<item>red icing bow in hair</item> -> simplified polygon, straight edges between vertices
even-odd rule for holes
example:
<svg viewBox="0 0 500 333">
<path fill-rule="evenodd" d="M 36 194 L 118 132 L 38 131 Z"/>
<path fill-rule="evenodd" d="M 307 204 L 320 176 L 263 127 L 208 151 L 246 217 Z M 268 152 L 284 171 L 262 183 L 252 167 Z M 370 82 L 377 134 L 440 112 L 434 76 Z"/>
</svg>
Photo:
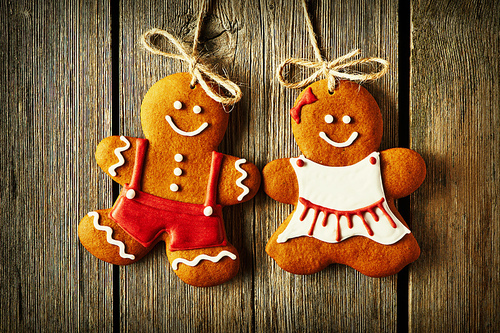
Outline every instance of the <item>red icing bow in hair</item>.
<svg viewBox="0 0 500 333">
<path fill-rule="evenodd" d="M 297 124 L 301 123 L 300 122 L 300 120 L 301 108 L 305 105 L 310 104 L 318 100 L 314 94 L 313 93 L 311 87 L 308 87 L 304 94 L 301 98 L 297 103 L 297 105 L 291 109 L 290 110 L 291 117 L 294 119 Z"/>
</svg>

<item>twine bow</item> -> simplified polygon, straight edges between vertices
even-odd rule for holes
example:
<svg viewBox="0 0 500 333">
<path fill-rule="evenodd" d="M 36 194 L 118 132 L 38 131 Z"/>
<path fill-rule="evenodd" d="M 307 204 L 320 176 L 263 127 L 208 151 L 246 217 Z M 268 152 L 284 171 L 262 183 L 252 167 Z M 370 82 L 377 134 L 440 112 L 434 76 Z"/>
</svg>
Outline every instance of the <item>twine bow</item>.
<svg viewBox="0 0 500 333">
<path fill-rule="evenodd" d="M 193 50 L 190 55 L 178 39 L 166 31 L 155 28 L 148 31 L 141 38 L 142 45 L 149 51 L 154 54 L 162 55 L 162 56 L 186 61 L 189 65 L 189 72 L 192 76 L 191 86 L 193 86 L 198 82 L 207 94 L 209 96 L 216 101 L 223 104 L 230 105 L 237 103 L 242 98 L 242 93 L 239 87 L 227 78 L 223 77 L 212 71 L 206 66 L 200 62 L 197 52 L 198 39 L 201 23 L 202 12 L 200 12 L 193 45 Z M 176 47 L 180 54 L 167 53 L 161 50 L 152 43 L 151 39 L 156 35 L 160 35 L 166 38 Z M 206 81 L 205 77 L 209 78 L 213 81 L 227 90 L 231 95 L 231 97 L 224 96 L 216 92 Z"/>
<path fill-rule="evenodd" d="M 311 61 L 303 59 L 293 58 L 287 59 L 279 65 L 277 73 L 278 80 L 283 86 L 294 89 L 302 88 L 314 82 L 318 77 L 323 76 L 328 79 L 328 89 L 331 93 L 335 89 L 336 83 L 336 79 L 344 79 L 363 82 L 375 80 L 383 76 L 389 69 L 389 62 L 384 59 L 373 57 L 358 59 L 352 59 L 362 52 L 358 49 L 353 51 L 330 62 L 324 60 L 321 55 L 311 21 L 309 17 L 306 2 L 302 0 L 303 10 L 304 8 L 305 21 L 309 36 L 315 52 L 316 61 Z M 301 81 L 297 82 L 290 82 L 284 78 L 283 72 L 287 65 L 297 65 L 316 70 L 313 74 Z M 378 64 L 382 65 L 381 69 L 377 71 L 366 73 L 356 72 L 353 68 L 359 65 L 368 64 Z"/>
</svg>

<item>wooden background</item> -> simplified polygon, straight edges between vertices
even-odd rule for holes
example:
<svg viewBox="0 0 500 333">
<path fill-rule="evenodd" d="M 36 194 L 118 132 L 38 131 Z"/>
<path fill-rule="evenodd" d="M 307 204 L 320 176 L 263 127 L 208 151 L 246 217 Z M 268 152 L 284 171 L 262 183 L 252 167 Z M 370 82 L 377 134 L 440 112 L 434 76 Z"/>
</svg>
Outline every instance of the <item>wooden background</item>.
<svg viewBox="0 0 500 333">
<path fill-rule="evenodd" d="M 1 114 L 0 327 L 0 331 L 83 331 L 260 332 L 407 331 L 424 332 L 500 331 L 500 81 L 500 2 L 473 0 L 408 1 L 384 0 L 311 0 L 311 14 L 324 56 L 331 60 L 359 46 L 365 56 L 381 56 L 393 63 L 388 76 L 366 86 L 381 106 L 385 131 L 382 149 L 403 145 L 418 151 L 426 161 L 429 175 L 421 188 L 408 199 L 400 200 L 400 209 L 407 218 L 423 252 L 419 260 L 395 276 L 379 279 L 368 278 L 347 267 L 336 264 L 313 276 L 294 276 L 280 269 L 263 251 L 267 240 L 292 209 L 259 193 L 253 201 L 224 209 L 228 236 L 241 254 L 242 264 L 238 277 L 223 285 L 203 290 L 183 284 L 172 272 L 161 245 L 140 262 L 129 267 L 114 267 L 93 257 L 79 243 L 76 230 L 80 218 L 90 210 L 110 207 L 119 190 L 98 167 L 92 156 L 99 140 L 114 133 L 142 137 L 139 117 L 140 103 L 147 89 L 160 78 L 188 68 L 179 62 L 149 54 L 140 47 L 139 36 L 152 26 L 167 29 L 189 42 L 200 5 L 197 1 L 23 1 L 0 0 L 0 100 Z M 253 161 L 261 168 L 272 159 L 299 155 L 291 133 L 288 111 L 299 92 L 281 87 L 273 75 L 279 62 L 290 56 L 314 59 L 303 21 L 303 12 L 297 0 L 261 1 L 213 0 L 202 36 L 204 50 L 214 54 L 209 60 L 241 85 L 245 97 L 233 110 L 221 151 Z"/>
</svg>

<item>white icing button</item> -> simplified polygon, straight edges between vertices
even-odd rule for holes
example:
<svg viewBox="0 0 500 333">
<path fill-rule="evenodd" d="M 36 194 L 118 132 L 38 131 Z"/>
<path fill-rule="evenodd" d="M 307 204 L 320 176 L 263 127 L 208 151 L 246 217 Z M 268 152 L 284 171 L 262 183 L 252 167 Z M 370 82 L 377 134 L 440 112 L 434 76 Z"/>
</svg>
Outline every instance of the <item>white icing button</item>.
<svg viewBox="0 0 500 333">
<path fill-rule="evenodd" d="M 179 154 L 177 154 L 174 156 L 174 160 L 177 162 L 182 162 L 183 160 L 183 155 Z"/>
<path fill-rule="evenodd" d="M 326 115 L 324 119 L 326 123 L 330 123 L 329 124 L 333 122 L 334 119 L 332 115 Z"/>
<path fill-rule="evenodd" d="M 347 115 L 345 115 L 342 119 L 345 124 L 347 124 L 351 122 L 351 117 Z"/>
<path fill-rule="evenodd" d="M 208 207 L 205 207 L 203 212 L 205 216 L 211 216 L 213 213 L 213 208 L 210 206 L 206 206 Z"/>
<path fill-rule="evenodd" d="M 196 115 L 197 114 L 201 113 L 202 109 L 200 106 L 196 105 L 193 107 L 193 111 Z"/>
<path fill-rule="evenodd" d="M 133 199 L 134 198 L 136 194 L 134 190 L 133 189 L 129 189 L 126 193 L 126 197 L 129 199 Z"/>
<path fill-rule="evenodd" d="M 178 101 L 175 101 L 173 105 L 175 109 L 179 110 L 180 109 L 181 109 L 183 105 L 182 106 L 182 102 Z"/>
<path fill-rule="evenodd" d="M 177 192 L 179 190 L 179 186 L 176 184 L 171 184 L 170 186 L 170 190 L 174 192 Z"/>
<path fill-rule="evenodd" d="M 183 172 L 181 168 L 175 168 L 174 171 L 174 175 L 177 176 L 181 176 Z"/>
</svg>

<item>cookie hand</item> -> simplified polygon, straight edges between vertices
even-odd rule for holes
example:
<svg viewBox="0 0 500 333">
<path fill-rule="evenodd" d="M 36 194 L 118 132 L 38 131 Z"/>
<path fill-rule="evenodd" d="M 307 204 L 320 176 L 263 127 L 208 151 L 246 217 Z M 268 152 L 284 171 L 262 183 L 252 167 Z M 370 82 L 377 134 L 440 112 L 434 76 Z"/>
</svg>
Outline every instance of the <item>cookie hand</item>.
<svg viewBox="0 0 500 333">
<path fill-rule="evenodd" d="M 404 197 L 409 195 L 417 189 L 424 181 L 426 173 L 426 168 L 424 160 L 419 154 L 412 150 L 403 148 L 393 148 L 381 152 L 381 167 L 383 183 L 386 196 L 396 199 Z"/>
<path fill-rule="evenodd" d="M 245 202 L 254 197 L 260 187 L 261 177 L 258 168 L 253 164 L 248 162 L 244 159 L 228 155 L 224 155 L 222 166 L 219 177 L 218 194 L 218 202 L 225 206 Z"/>
<path fill-rule="evenodd" d="M 297 179 L 289 158 L 284 158 L 282 159 L 274 160 L 265 166 L 262 172 L 263 182 L 263 187 L 266 194 L 275 200 L 284 203 L 297 205 L 299 191 Z"/>
<path fill-rule="evenodd" d="M 135 158 L 136 139 L 131 137 L 119 136 L 112 136 L 104 139 L 98 144 L 95 155 L 96 160 L 99 166 L 115 181 L 121 184 L 129 183 L 132 175 Z"/>
</svg>

